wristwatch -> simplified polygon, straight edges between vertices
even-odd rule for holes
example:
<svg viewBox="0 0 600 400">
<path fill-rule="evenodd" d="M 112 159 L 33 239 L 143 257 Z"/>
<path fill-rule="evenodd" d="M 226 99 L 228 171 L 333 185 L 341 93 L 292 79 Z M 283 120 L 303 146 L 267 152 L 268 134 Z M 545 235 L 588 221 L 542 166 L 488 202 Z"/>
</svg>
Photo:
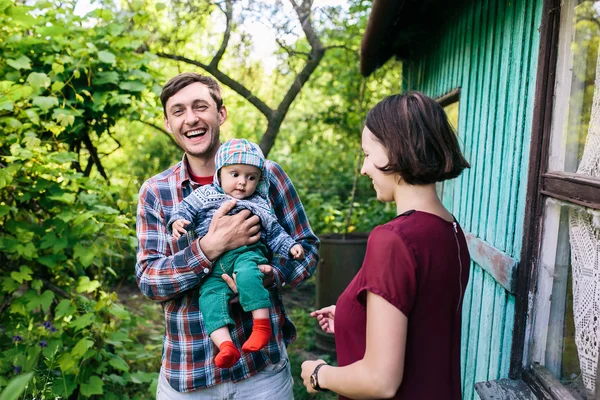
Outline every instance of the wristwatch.
<svg viewBox="0 0 600 400">
<path fill-rule="evenodd" d="M 328 389 L 323 389 L 319 386 L 318 377 L 318 372 L 321 367 L 325 365 L 329 365 L 326 363 L 322 363 L 318 365 L 317 365 L 310 377 L 310 383 L 312 388 L 317 391 L 325 391 Z"/>
</svg>

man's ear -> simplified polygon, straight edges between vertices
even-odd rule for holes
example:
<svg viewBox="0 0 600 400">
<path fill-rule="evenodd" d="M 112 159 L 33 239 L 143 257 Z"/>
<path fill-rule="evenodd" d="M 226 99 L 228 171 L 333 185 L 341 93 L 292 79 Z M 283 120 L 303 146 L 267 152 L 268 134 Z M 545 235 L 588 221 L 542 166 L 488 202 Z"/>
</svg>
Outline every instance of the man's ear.
<svg viewBox="0 0 600 400">
<path fill-rule="evenodd" d="M 227 111 L 225 106 L 223 104 L 218 112 L 219 116 L 219 125 L 221 125 L 226 121 L 227 117 Z"/>
<path fill-rule="evenodd" d="M 164 123 L 165 129 L 168 131 L 166 132 L 172 133 L 172 131 L 169 123 L 167 117 L 164 117 Z"/>
</svg>

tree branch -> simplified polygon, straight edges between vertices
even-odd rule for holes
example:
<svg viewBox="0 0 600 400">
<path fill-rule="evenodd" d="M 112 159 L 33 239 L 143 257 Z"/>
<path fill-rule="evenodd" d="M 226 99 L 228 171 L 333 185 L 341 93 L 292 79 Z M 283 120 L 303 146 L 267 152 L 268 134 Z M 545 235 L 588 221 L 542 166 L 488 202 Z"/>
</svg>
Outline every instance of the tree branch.
<svg viewBox="0 0 600 400">
<path fill-rule="evenodd" d="M 330 46 L 323 47 L 326 52 L 327 50 L 339 48 L 340 49 L 344 49 L 350 52 L 356 53 L 358 51 L 345 45 L 332 45 Z"/>
<path fill-rule="evenodd" d="M 101 163 L 101 161 L 98 155 L 97 151 L 86 132 L 83 136 L 83 141 L 90 154 L 90 157 L 93 161 L 102 177 L 108 182 L 109 180 L 105 170 Z"/>
<path fill-rule="evenodd" d="M 138 120 L 138 122 L 142 123 L 159 131 L 166 135 L 175 146 L 180 147 L 178 143 L 175 140 L 173 136 L 168 132 L 162 128 L 149 122 L 141 120 Z"/>
<path fill-rule="evenodd" d="M 218 65 L 221 60 L 224 53 L 228 45 L 229 40 L 231 35 L 231 27 L 233 12 L 232 0 L 225 0 L 226 8 L 224 12 L 226 17 L 226 28 L 221 45 L 219 49 L 213 58 L 208 67 L 218 70 Z"/>
<path fill-rule="evenodd" d="M 210 73 L 218 80 L 229 87 L 241 96 L 243 97 L 260 111 L 268 120 L 272 118 L 273 110 L 257 97 L 248 89 L 244 86 L 216 68 L 212 68 L 208 65 L 202 63 L 198 61 L 192 60 L 186 57 L 160 52 L 156 54 L 160 57 L 184 62 L 201 68 Z"/>
<path fill-rule="evenodd" d="M 306 57 L 310 57 L 310 53 L 302 52 L 300 52 L 293 50 L 284 44 L 280 39 L 276 38 L 276 43 L 287 53 L 291 56 L 296 55 L 302 55 Z"/>
<path fill-rule="evenodd" d="M 325 49 L 315 32 L 310 19 L 312 0 L 304 0 L 302 5 L 298 6 L 295 0 L 290 0 L 297 14 L 302 26 L 304 32 L 311 47 L 311 51 L 305 65 L 292 84 L 285 95 L 274 114 L 273 119 L 269 120 L 267 130 L 261 139 L 260 146 L 263 153 L 267 156 L 274 143 L 280 127 L 292 103 L 319 64 L 325 53 Z"/>
</svg>

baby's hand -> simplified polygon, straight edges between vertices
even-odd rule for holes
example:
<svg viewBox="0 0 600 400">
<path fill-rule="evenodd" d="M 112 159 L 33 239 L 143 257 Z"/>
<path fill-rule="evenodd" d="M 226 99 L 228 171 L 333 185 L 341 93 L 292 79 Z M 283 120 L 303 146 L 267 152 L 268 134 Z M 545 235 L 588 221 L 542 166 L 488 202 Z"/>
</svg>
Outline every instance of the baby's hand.
<svg viewBox="0 0 600 400">
<path fill-rule="evenodd" d="M 184 219 L 180 219 L 175 221 L 172 225 L 172 234 L 175 239 L 179 239 L 180 238 L 182 234 L 186 234 L 187 232 L 185 228 L 185 226 L 189 225 L 190 223 L 191 222 Z"/>
<path fill-rule="evenodd" d="M 292 255 L 294 259 L 303 259 L 304 257 L 304 251 L 302 245 L 299 244 L 293 245 L 290 250 L 291 257 Z"/>
</svg>

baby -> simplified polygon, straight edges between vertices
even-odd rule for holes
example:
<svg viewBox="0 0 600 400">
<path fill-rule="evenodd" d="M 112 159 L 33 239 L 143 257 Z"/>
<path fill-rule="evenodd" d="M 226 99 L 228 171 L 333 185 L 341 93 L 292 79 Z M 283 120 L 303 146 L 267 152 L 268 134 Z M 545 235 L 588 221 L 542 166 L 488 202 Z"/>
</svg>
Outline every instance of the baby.
<svg viewBox="0 0 600 400">
<path fill-rule="evenodd" d="M 175 239 L 186 233 L 185 227 L 191 222 L 193 228 L 199 237 L 206 235 L 213 215 L 223 202 L 236 198 L 236 205 L 230 214 L 234 214 L 246 208 L 260 218 L 262 230 L 261 241 L 225 253 L 214 263 L 212 272 L 205 278 L 200 288 L 200 307 L 206 327 L 211 339 L 220 350 L 214 361 L 219 368 L 231 368 L 242 356 L 232 341 L 228 326 L 233 326 L 234 322 L 228 312 L 228 303 L 235 295 L 221 277 L 223 273 L 231 275 L 235 272 L 240 304 L 245 312 L 252 312 L 253 322 L 252 333 L 242 347 L 244 352 L 256 352 L 268 344 L 272 331 L 269 313 L 270 300 L 268 290 L 263 287 L 262 278 L 258 265 L 269 263 L 268 259 L 269 249 L 279 255 L 288 255 L 296 259 L 304 259 L 304 251 L 302 246 L 294 241 L 279 223 L 272 209 L 269 198 L 264 156 L 259 146 L 244 139 L 233 139 L 221 145 L 216 155 L 216 173 L 212 184 L 201 186 L 177 205 L 168 225 Z M 263 237 L 269 248 L 262 241 Z"/>
</svg>

